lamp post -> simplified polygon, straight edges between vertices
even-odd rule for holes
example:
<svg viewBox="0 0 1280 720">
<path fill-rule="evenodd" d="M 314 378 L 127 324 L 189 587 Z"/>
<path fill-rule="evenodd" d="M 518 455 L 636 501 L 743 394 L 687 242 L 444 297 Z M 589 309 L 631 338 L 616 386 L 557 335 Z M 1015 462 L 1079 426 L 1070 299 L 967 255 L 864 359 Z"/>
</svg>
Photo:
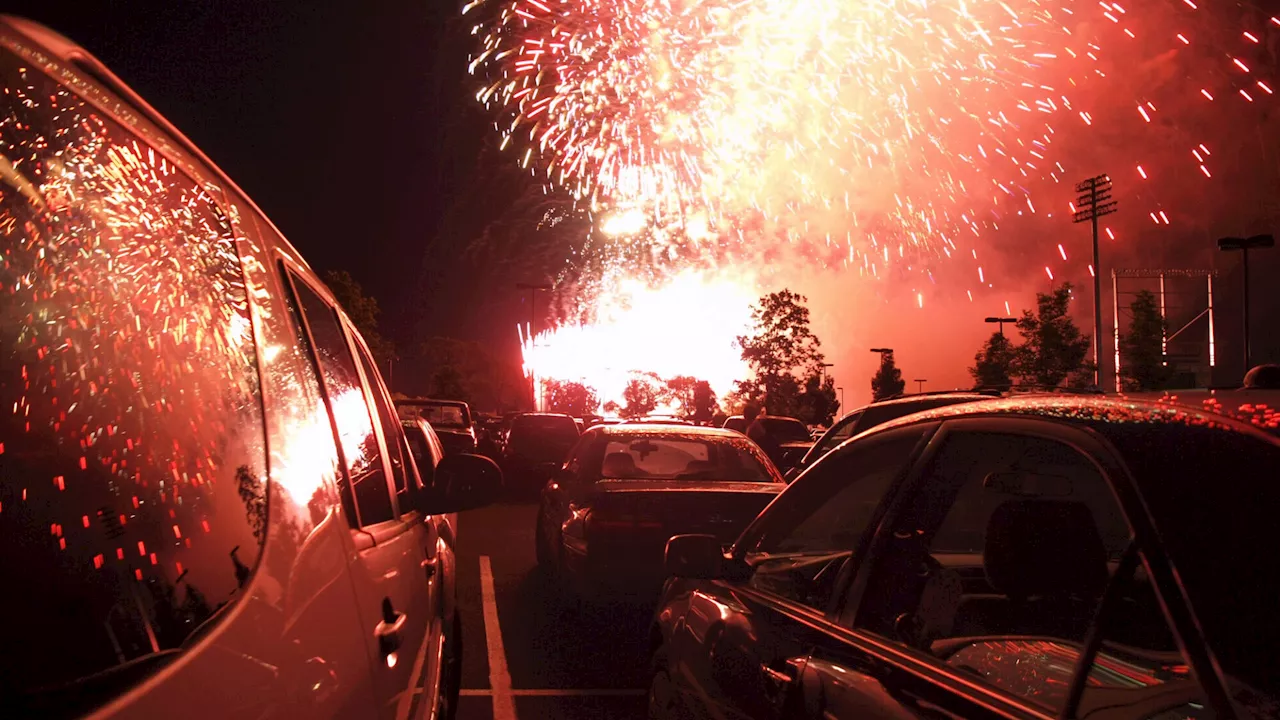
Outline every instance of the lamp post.
<svg viewBox="0 0 1280 720">
<path fill-rule="evenodd" d="M 822 373 L 822 380 L 824 385 L 827 378 L 827 368 L 835 367 L 833 363 L 821 363 Z"/>
<path fill-rule="evenodd" d="M 533 326 L 536 321 L 536 292 L 540 290 L 549 290 L 553 289 L 551 285 L 544 284 L 517 283 L 515 287 L 519 290 L 529 290 L 530 317 L 529 332 L 529 342 L 532 347 L 534 333 Z M 530 372 L 530 383 L 531 395 L 535 410 L 539 410 L 539 395 L 537 391 L 537 382 L 534 372 Z"/>
<path fill-rule="evenodd" d="M 1269 234 L 1263 234 L 1244 238 L 1232 237 L 1222 238 L 1217 241 L 1218 248 L 1223 251 L 1241 250 L 1242 254 L 1243 296 L 1243 334 L 1244 368 L 1246 373 L 1251 367 L 1251 354 L 1249 316 L 1249 268 L 1248 264 L 1249 250 L 1254 249 L 1271 248 L 1275 244 L 1273 236 Z"/>
<path fill-rule="evenodd" d="M 914 379 L 913 381 L 918 383 L 918 393 L 923 393 L 923 385 L 928 379 Z"/>
<path fill-rule="evenodd" d="M 990 324 L 999 324 L 999 332 L 1002 337 L 1004 335 L 1003 326 L 1006 323 L 1016 323 L 1017 319 L 1012 317 L 988 317 L 983 321 Z"/>
<path fill-rule="evenodd" d="M 891 354 L 895 351 L 891 348 L 870 348 L 870 352 L 877 353 L 881 354 L 881 361 L 884 362 L 887 355 Z"/>
<path fill-rule="evenodd" d="M 839 393 L 840 401 L 840 411 L 843 413 L 845 410 L 845 406 L 843 396 L 843 387 L 839 387 L 835 389 L 837 389 Z"/>
</svg>

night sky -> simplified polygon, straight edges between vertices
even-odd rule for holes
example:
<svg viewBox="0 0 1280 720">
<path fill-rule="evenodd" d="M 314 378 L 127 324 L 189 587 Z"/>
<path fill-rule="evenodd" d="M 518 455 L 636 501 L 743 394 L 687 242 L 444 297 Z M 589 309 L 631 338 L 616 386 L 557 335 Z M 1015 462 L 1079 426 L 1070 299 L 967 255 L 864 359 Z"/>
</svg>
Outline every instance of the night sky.
<svg viewBox="0 0 1280 720">
<path fill-rule="evenodd" d="M 543 281 L 546 273 L 517 265 L 498 275 L 464 252 L 492 214 L 511 204 L 503 196 L 527 191 L 530 182 L 516 171 L 510 158 L 496 155 L 485 111 L 473 101 L 465 64 L 473 37 L 454 3 L 431 0 L 382 0 L 376 3 L 273 3 L 219 0 L 215 3 L 129 2 L 93 3 L 82 0 L 42 0 L 6 4 L 5 11 L 42 22 L 87 48 L 195 142 L 256 201 L 317 270 L 347 269 L 382 306 L 381 331 L 403 345 L 434 334 L 481 340 L 514 357 L 516 321 L 529 316 L 514 282 Z"/>
</svg>

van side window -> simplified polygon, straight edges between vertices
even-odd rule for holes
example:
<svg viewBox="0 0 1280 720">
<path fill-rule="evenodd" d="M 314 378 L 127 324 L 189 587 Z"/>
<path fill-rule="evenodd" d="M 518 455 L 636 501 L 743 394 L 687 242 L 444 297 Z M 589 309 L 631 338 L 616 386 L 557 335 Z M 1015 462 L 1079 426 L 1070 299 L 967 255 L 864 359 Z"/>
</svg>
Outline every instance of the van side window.
<svg viewBox="0 0 1280 720">
<path fill-rule="evenodd" d="M 398 496 L 403 498 L 407 490 L 407 480 L 408 472 L 404 457 L 407 453 L 400 421 L 374 363 L 362 341 L 358 340 L 355 343 L 363 372 L 367 380 L 369 391 L 374 400 L 374 409 L 382 430 L 387 451 L 394 489 Z M 407 505 L 399 509 L 404 513 L 409 509 Z"/>
<path fill-rule="evenodd" d="M 372 413 L 365 396 L 357 369 L 335 309 L 320 297 L 295 275 L 290 273 L 300 309 L 310 334 L 313 352 L 323 380 L 326 397 L 333 418 L 346 471 L 346 478 L 340 481 L 340 489 L 354 497 L 356 515 L 349 518 L 354 527 L 368 526 L 393 519 L 395 515 Z"/>
<path fill-rule="evenodd" d="M 0 578 L 4 578 L 5 629 L 0 641 L 0 716 L 79 716 L 180 655 L 197 632 L 242 597 L 253 576 L 267 532 L 268 506 L 276 504 L 280 489 L 267 481 L 265 434 L 257 354 L 241 261 L 220 192 L 201 184 L 126 128 L 9 50 L 0 50 L 0 167 L 0 510 Z"/>
</svg>

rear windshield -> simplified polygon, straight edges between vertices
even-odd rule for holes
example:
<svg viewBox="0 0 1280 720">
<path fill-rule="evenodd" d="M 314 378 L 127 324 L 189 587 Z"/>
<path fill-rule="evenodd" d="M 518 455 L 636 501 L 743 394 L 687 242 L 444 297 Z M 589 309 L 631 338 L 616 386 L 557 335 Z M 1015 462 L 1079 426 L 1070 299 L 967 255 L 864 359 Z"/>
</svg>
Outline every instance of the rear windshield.
<svg viewBox="0 0 1280 720">
<path fill-rule="evenodd" d="M 572 417 L 564 416 L 522 416 L 513 421 L 512 437 L 523 436 L 524 438 L 541 437 L 562 440 L 576 440 L 579 435 L 577 424 Z"/>
<path fill-rule="evenodd" d="M 409 403 L 399 403 L 396 408 L 401 419 L 411 420 L 420 417 L 424 419 L 436 428 L 466 428 L 471 426 L 470 414 L 467 407 L 463 405 L 427 403 L 418 404 Z"/>
<path fill-rule="evenodd" d="M 800 442 L 812 440 L 811 436 L 805 425 L 798 420 L 789 418 L 765 418 L 758 421 L 770 436 L 781 442 Z"/>
<path fill-rule="evenodd" d="M 1280 596 L 1280 559 L 1275 550 L 1275 523 L 1280 504 L 1280 446 L 1247 434 L 1205 427 L 1154 428 L 1150 425 L 1117 423 L 1104 429 L 1138 480 L 1165 547 L 1171 557 L 1203 629 L 1225 672 L 1275 699 L 1280 697 L 1280 667 L 1274 660 L 1275 648 L 1280 647 L 1280 624 L 1275 611 L 1275 599 Z"/>
<path fill-rule="evenodd" d="M 721 437 L 707 438 L 683 437 L 668 437 L 642 435 L 612 438 L 606 445 L 601 473 L 604 478 L 620 479 L 717 480 L 731 482 L 773 482 L 774 478 L 768 471 L 765 460 L 746 438 Z"/>
</svg>

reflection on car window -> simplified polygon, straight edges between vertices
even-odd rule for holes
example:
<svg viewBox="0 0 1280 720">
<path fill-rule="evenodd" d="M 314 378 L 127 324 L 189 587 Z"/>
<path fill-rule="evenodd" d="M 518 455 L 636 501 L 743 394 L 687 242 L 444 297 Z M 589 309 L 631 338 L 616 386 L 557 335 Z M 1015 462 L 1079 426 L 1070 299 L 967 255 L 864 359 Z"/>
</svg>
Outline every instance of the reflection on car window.
<svg viewBox="0 0 1280 720">
<path fill-rule="evenodd" d="M 233 602 L 257 565 L 267 521 L 264 438 L 257 364 L 242 270 L 229 224 L 212 194 L 143 142 L 27 63 L 0 51 L 0 77 L 7 99 L 0 114 L 0 405 L 0 575 L 5 579 L 6 630 L 0 636 L 0 706 L 5 714 L 65 714 L 81 678 L 145 658 L 161 663 L 218 610 Z"/>
<path fill-rule="evenodd" d="M 302 280 L 294 277 L 293 284 L 313 342 L 313 347 L 324 381 L 327 398 L 336 425 L 341 448 L 347 468 L 347 477 L 339 483 L 342 493 L 353 493 L 359 525 L 370 525 L 393 519 L 395 515 L 387 484 L 380 450 L 369 407 L 344 333 L 333 308 L 312 291 Z M 357 524 L 357 516 L 350 516 L 350 521 Z"/>
<path fill-rule="evenodd" d="M 373 408 L 382 430 L 392 476 L 393 486 L 398 497 L 404 497 L 408 490 L 407 480 L 408 470 L 404 458 L 404 447 L 401 441 L 402 433 L 401 426 L 393 405 L 376 369 L 375 364 L 368 351 L 362 344 L 357 343 L 357 352 L 367 383 L 367 387 L 374 400 Z M 405 505 L 400 508 L 401 512 L 406 512 L 409 506 Z"/>
<path fill-rule="evenodd" d="M 608 442 L 604 453 L 601 474 L 604 478 L 614 479 L 720 480 L 734 482 L 774 482 L 773 478 L 764 465 L 765 459 L 744 439 L 731 437 L 700 438 L 638 434 L 618 437 Z"/>
<path fill-rule="evenodd" d="M 907 465 L 923 430 L 908 428 L 888 436 L 854 446 L 826 459 L 781 497 L 768 514 L 766 529 L 748 557 L 755 567 L 750 585 L 823 610 L 835 587 L 834 583 L 841 567 L 868 531 L 884 498 Z"/>
<path fill-rule="evenodd" d="M 397 410 L 401 419 L 412 419 L 420 417 L 431 423 L 433 427 L 454 428 L 467 428 L 470 424 L 470 418 L 464 407 L 460 405 L 428 403 L 418 403 L 402 401 L 397 406 Z"/>
<path fill-rule="evenodd" d="M 948 437 L 904 505 L 891 535 L 885 536 L 859 607 L 857 625 L 889 639 L 908 645 L 1044 706 L 1060 701 L 1110 575 L 1108 549 L 1119 555 L 1128 544 L 1129 528 L 1105 478 L 1088 458 L 1065 444 L 1041 438 L 1007 433 L 961 432 Z"/>
<path fill-rule="evenodd" d="M 839 423 L 821 442 L 816 451 L 815 458 L 833 449 L 852 436 L 862 414 L 859 412 L 842 419 Z"/>
</svg>

